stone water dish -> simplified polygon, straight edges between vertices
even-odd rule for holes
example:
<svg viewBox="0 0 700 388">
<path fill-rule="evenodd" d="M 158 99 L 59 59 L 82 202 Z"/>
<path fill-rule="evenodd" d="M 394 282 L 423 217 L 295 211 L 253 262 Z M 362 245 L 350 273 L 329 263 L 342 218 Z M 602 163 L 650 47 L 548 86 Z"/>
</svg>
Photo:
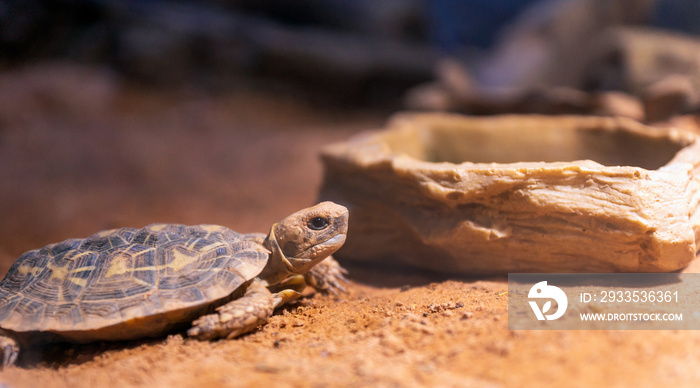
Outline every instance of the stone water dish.
<svg viewBox="0 0 700 388">
<path fill-rule="evenodd" d="M 695 257 L 699 235 L 700 144 L 696 135 L 678 130 L 660 130 L 625 118 L 516 116 L 477 118 L 446 114 L 401 114 L 391 119 L 386 129 L 356 136 L 350 140 L 326 147 L 322 154 L 325 170 L 321 197 L 350 207 L 351 225 L 345 247 L 337 253 L 341 260 L 399 268 L 416 268 L 456 274 L 527 272 L 664 272 L 682 269 Z"/>
</svg>

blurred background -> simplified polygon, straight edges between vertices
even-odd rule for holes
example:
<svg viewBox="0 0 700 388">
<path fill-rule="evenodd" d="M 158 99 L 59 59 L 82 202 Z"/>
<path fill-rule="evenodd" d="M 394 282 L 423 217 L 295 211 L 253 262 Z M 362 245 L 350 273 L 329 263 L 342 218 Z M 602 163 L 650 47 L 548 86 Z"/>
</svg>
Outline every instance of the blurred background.
<svg viewBox="0 0 700 388">
<path fill-rule="evenodd" d="M 254 85 L 297 93 L 315 102 L 359 103 L 371 106 L 461 110 L 479 114 L 506 111 L 592 111 L 621 110 L 628 115 L 639 115 L 633 101 L 617 95 L 611 98 L 619 104 L 596 100 L 575 91 L 591 93 L 621 91 L 639 98 L 652 98 L 650 88 L 673 89 L 675 93 L 693 94 L 697 81 L 698 64 L 696 35 L 700 32 L 700 2 L 693 0 L 394 0 L 379 1 L 361 0 L 193 0 L 4 0 L 0 2 L 0 64 L 7 70 L 49 60 L 63 60 L 110 69 L 126 81 L 158 88 L 193 86 L 210 92 L 223 93 Z M 537 103 L 524 101 L 523 94 L 536 96 Z M 652 119 L 665 118 L 666 112 L 653 112 Z M 439 81 L 441 87 L 424 85 L 430 81 Z M 405 94 L 410 88 L 423 84 L 423 88 Z M 554 87 L 571 88 L 553 92 Z M 656 95 L 671 92 L 655 90 Z"/>
<path fill-rule="evenodd" d="M 318 158 L 320 147 L 366 129 L 381 127 L 391 113 L 405 109 L 451 111 L 478 115 L 518 113 L 621 115 L 660 125 L 680 125 L 697 131 L 700 95 L 700 0 L 354 0 L 208 0 L 204 1 L 126 0 L 0 0 L 0 215 L 0 273 L 4 273 L 14 258 L 28 249 L 107 228 L 144 225 L 151 222 L 218 223 L 242 230 L 265 231 L 271 223 L 315 201 L 322 171 Z"/>
<path fill-rule="evenodd" d="M 320 147 L 366 129 L 381 127 L 391 113 L 406 109 L 451 111 L 478 115 L 514 113 L 622 115 L 662 125 L 680 125 L 696 130 L 700 96 L 700 0 L 354 0 L 208 0 L 204 1 L 126 0 L 0 0 L 0 215 L 0 274 L 24 251 L 51 242 L 120 226 L 140 226 L 151 222 L 218 223 L 246 231 L 265 231 L 271 223 L 316 200 L 322 172 L 318 157 Z"/>
</svg>

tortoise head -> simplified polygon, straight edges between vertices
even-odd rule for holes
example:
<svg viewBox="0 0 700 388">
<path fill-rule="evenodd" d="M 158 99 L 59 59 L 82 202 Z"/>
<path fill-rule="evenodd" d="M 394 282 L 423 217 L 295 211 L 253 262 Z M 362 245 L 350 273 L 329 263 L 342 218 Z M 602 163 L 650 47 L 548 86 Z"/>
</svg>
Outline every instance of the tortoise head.
<svg viewBox="0 0 700 388">
<path fill-rule="evenodd" d="M 315 265 L 339 249 L 345 241 L 348 225 L 348 210 L 343 206 L 330 202 L 325 202 L 297 212 L 289 216 L 282 221 L 273 225 L 265 241 L 265 245 L 272 253 L 266 267 L 261 274 L 262 279 L 267 280 L 269 284 L 275 284 L 292 275 L 304 274 Z"/>
</svg>

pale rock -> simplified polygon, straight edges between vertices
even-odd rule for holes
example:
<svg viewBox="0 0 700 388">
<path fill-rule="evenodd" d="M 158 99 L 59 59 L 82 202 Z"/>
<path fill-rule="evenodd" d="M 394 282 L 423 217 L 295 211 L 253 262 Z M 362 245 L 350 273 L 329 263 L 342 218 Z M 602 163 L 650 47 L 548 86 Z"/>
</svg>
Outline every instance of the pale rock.
<svg viewBox="0 0 700 388">
<path fill-rule="evenodd" d="M 700 213 L 696 212 L 700 198 L 700 143 L 697 136 L 686 131 L 648 127 L 630 119 L 605 117 L 496 116 L 487 119 L 445 114 L 401 114 L 392 119 L 385 130 L 363 134 L 347 141 L 326 147 L 323 152 L 325 175 L 320 197 L 349 206 L 352 222 L 345 245 L 336 255 L 342 260 L 387 267 L 424 269 L 453 274 L 528 272 L 643 272 L 674 271 L 685 267 L 695 257 L 700 230 Z"/>
</svg>

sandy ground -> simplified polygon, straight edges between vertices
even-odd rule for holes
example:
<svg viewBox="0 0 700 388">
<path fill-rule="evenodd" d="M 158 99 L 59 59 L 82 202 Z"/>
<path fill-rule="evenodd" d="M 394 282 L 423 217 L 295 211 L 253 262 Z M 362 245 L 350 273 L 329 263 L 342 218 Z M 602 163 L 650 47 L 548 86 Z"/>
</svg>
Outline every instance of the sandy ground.
<svg viewBox="0 0 700 388">
<path fill-rule="evenodd" d="M 70 237 L 84 237 L 96 231 L 121 226 L 142 226 L 152 222 L 217 223 L 242 231 L 266 232 L 272 222 L 315 202 L 322 171 L 318 156 L 319 146 L 383 124 L 387 115 L 313 108 L 289 96 L 243 91 L 216 98 L 191 92 L 168 95 L 120 88 L 109 74 L 62 66 L 53 66 L 0 76 L 0 276 L 22 252 Z M 349 292 L 339 297 L 312 294 L 280 311 L 262 329 L 237 340 L 198 342 L 176 333 L 166 337 L 126 343 L 101 343 L 78 346 L 55 344 L 26 356 L 20 366 L 0 372 L 0 387 L 224 387 L 273 385 L 278 386 L 355 386 L 526 387 L 530 386 L 689 387 L 700 384 L 700 331 L 508 331 L 507 326 L 507 284 L 504 278 L 455 279 L 443 276 L 403 273 L 400 268 L 386 274 L 367 268 L 351 268 Z"/>
</svg>

